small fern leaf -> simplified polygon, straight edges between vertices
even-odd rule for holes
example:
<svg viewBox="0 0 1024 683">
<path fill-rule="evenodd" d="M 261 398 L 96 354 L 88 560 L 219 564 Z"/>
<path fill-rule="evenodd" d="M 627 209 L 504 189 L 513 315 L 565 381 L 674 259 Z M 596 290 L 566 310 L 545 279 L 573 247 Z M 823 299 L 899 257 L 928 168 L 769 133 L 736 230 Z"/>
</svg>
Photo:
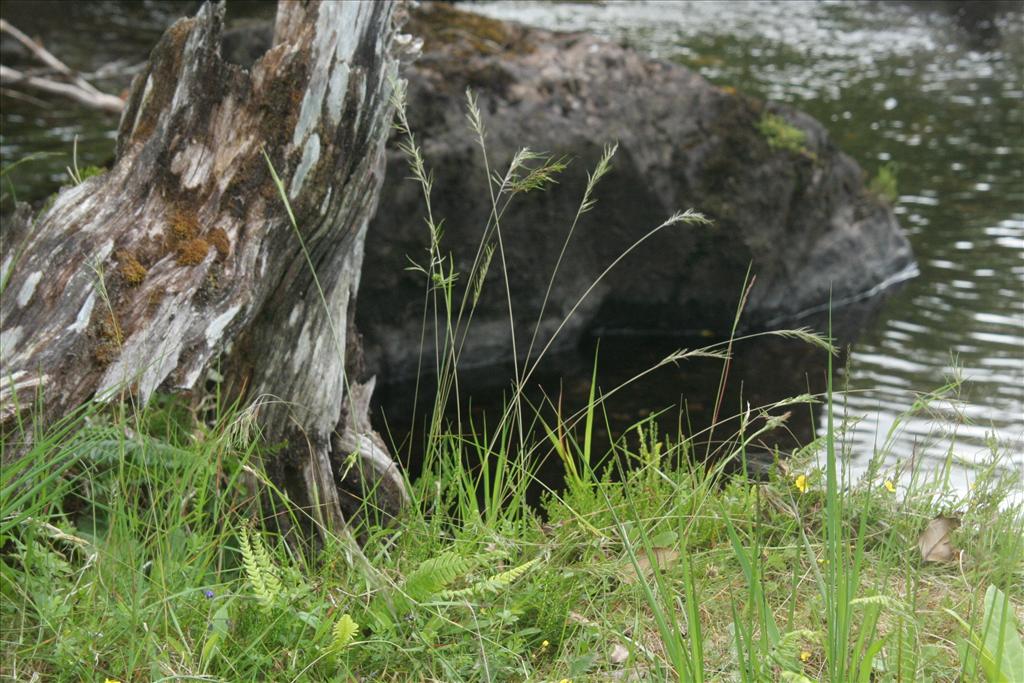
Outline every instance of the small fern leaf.
<svg viewBox="0 0 1024 683">
<path fill-rule="evenodd" d="M 358 632 L 359 626 L 348 613 L 342 615 L 332 628 L 332 639 L 330 649 L 336 653 L 340 652 L 350 645 L 355 636 Z"/>
<path fill-rule="evenodd" d="M 445 590 L 439 593 L 439 597 L 443 599 L 452 601 L 457 600 L 465 600 L 477 596 L 480 592 L 480 586 L 482 582 L 464 588 L 458 589 Z"/>
<path fill-rule="evenodd" d="M 443 591 L 440 596 L 447 599 L 461 599 L 491 593 L 495 593 L 512 584 L 524 575 L 539 562 L 541 558 L 535 558 L 531 560 L 505 571 L 477 582 L 466 588 L 455 590 Z"/>
<path fill-rule="evenodd" d="M 369 612 L 375 616 L 376 629 L 386 629 L 394 623 L 392 616 L 399 617 L 403 616 L 413 609 L 414 604 L 445 596 L 443 591 L 456 580 L 468 574 L 476 568 L 494 557 L 494 553 L 467 557 L 451 551 L 447 551 L 420 563 L 406 578 L 400 590 L 391 597 L 391 605 L 385 608 L 385 600 L 379 596 Z"/>
<path fill-rule="evenodd" d="M 407 577 L 404 588 L 405 594 L 414 601 L 422 601 L 434 596 L 458 578 L 470 572 L 476 565 L 476 559 L 461 556 L 453 552 L 446 552 L 424 561 Z"/>
<path fill-rule="evenodd" d="M 540 560 L 540 558 L 535 558 L 524 563 L 498 574 L 491 578 L 490 583 L 495 584 L 500 587 L 507 586 L 516 581 L 533 568 Z"/>
<path fill-rule="evenodd" d="M 280 595 L 282 590 L 282 586 L 277 574 L 277 568 L 270 556 L 265 543 L 261 536 L 257 534 L 253 534 L 250 539 L 252 547 L 263 581 L 265 588 L 266 601 L 269 602 L 273 601 L 274 597 Z"/>
<path fill-rule="evenodd" d="M 243 527 L 239 529 L 239 545 L 242 556 L 243 568 L 249 583 L 252 588 L 254 593 L 261 599 L 265 599 L 267 591 L 259 565 L 251 543 L 248 531 Z"/>
</svg>

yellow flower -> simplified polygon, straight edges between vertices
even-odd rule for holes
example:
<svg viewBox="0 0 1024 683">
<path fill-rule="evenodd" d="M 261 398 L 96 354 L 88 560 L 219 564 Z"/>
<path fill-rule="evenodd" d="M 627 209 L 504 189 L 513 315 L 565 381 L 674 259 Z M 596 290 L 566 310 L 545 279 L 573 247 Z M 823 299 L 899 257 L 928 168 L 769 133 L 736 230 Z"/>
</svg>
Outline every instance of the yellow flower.
<svg viewBox="0 0 1024 683">
<path fill-rule="evenodd" d="M 803 650 L 800 654 L 800 660 L 805 663 L 809 661 L 812 655 L 811 651 Z"/>
<path fill-rule="evenodd" d="M 794 485 L 801 493 L 805 493 L 807 490 L 807 478 L 804 474 L 800 474 L 795 478 Z"/>
<path fill-rule="evenodd" d="M 559 683 L 572 683 L 571 679 L 565 678 L 561 679 L 560 679 Z"/>
<path fill-rule="evenodd" d="M 105 678 L 104 683 L 121 683 L 121 682 L 115 679 Z"/>
<path fill-rule="evenodd" d="M 892 493 L 896 493 L 896 488 L 893 482 L 887 479 L 884 483 L 884 486 L 888 492 Z"/>
<path fill-rule="evenodd" d="M 547 650 L 550 644 L 548 640 L 544 640 L 541 645 L 541 649 L 542 651 Z"/>
</svg>

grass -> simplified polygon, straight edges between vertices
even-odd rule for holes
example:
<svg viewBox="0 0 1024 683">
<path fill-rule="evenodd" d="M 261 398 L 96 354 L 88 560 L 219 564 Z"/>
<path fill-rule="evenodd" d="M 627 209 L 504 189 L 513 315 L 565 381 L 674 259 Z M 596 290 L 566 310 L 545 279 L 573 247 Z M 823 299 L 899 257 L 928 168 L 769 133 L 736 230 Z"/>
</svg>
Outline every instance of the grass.
<svg viewBox="0 0 1024 683">
<path fill-rule="evenodd" d="M 431 179 L 400 107 L 397 126 L 427 207 L 429 249 L 426 261 L 411 266 L 425 277 L 424 334 L 436 334 L 438 353 L 422 365 L 437 374 L 439 390 L 424 411 L 428 423 L 422 476 L 409 484 L 412 505 L 392 528 L 365 525 L 360 558 L 349 543 L 326 533 L 318 543 L 285 542 L 267 520 L 280 513 L 307 518 L 265 475 L 261 463 L 275 451 L 260 435 L 254 406 L 228 405 L 216 394 L 201 416 L 169 396 L 142 406 L 93 402 L 45 429 L 27 419 L 3 443 L 5 453 L 28 448 L 0 474 L 0 624 L 0 675 L 12 680 L 543 681 L 571 680 L 802 681 L 1014 680 L 1022 599 L 1024 511 L 1011 497 L 1021 481 L 995 475 L 1012 456 L 997 451 L 969 493 L 949 488 L 949 471 L 884 469 L 892 433 L 883 437 L 868 476 L 853 482 L 845 476 L 844 424 L 834 412 L 832 387 L 822 396 L 798 396 L 729 417 L 720 413 L 712 431 L 662 434 L 651 418 L 622 431 L 608 452 L 598 452 L 593 433 L 610 395 L 592 378 L 589 399 L 575 412 L 525 402 L 523 389 L 551 341 L 534 338 L 518 357 L 506 410 L 490 425 L 443 418 L 458 393 L 459 357 L 488 268 L 499 268 L 511 319 L 501 220 L 512 200 L 551 184 L 566 162 L 525 150 L 501 173 L 487 163 L 484 124 L 471 96 L 468 119 L 484 156 L 492 211 L 469 274 L 456 273 L 430 205 Z M 789 410 L 825 410 L 827 427 L 819 439 L 781 457 L 764 480 L 742 475 L 749 444 L 784 425 Z M 920 531 L 939 513 L 961 520 L 951 542 L 964 551 L 952 563 L 923 563 L 917 544 Z M 565 470 L 565 487 L 548 491 L 538 509 L 525 502 L 539 466 L 555 457 Z M 664 363 L 700 356 L 721 358 L 724 390 L 732 347 L 746 340 L 732 337 L 718 346 L 671 354 Z M 596 186 L 612 166 L 612 146 L 591 174 L 575 221 L 594 207 Z M 907 409 L 916 416 L 958 389 L 955 380 Z M 661 229 L 704 222 L 694 213 L 680 213 L 656 227 L 624 253 Z M 804 330 L 791 334 L 829 350 L 827 341 Z"/>
<path fill-rule="evenodd" d="M 771 149 L 776 150 L 782 150 L 805 156 L 813 160 L 816 156 L 806 148 L 806 133 L 790 123 L 781 116 L 765 113 L 757 124 L 759 131 L 765 139 Z"/>
<path fill-rule="evenodd" d="M 4 471 L 2 643 L 4 675 L 14 680 L 181 680 L 199 676 L 209 680 L 607 680 L 617 672 L 632 672 L 646 680 L 892 680 L 959 680 L 972 666 L 973 643 L 992 638 L 985 619 L 986 591 L 998 589 L 1009 598 L 1004 613 L 1020 612 L 1022 511 L 1001 507 L 1012 485 L 992 476 L 963 496 L 944 488 L 942 474 L 878 472 L 878 477 L 843 486 L 813 447 L 794 454 L 761 482 L 722 474 L 722 465 L 693 464 L 694 438 L 660 438 L 651 422 L 639 425 L 615 444 L 617 458 L 604 469 L 584 466 L 586 430 L 559 426 L 565 453 L 577 466 L 564 491 L 548 493 L 541 514 L 524 503 L 531 461 L 489 451 L 489 434 L 447 435 L 412 491 L 413 505 L 394 529 L 368 528 L 364 554 L 386 580 L 383 589 L 346 557 L 346 546 L 329 541 L 317 553 L 290 546 L 257 520 L 266 504 L 289 505 L 262 476 L 258 458 L 265 450 L 247 413 L 225 409 L 220 420 L 206 426 L 171 400 L 133 414 L 92 406 L 33 447 L 20 469 Z M 963 523 L 952 541 L 965 552 L 954 564 L 922 564 L 917 547 L 918 533 L 934 515 L 955 510 Z M 496 457 L 507 469 L 501 485 L 481 474 Z M 538 436 L 534 456 L 555 451 L 546 435 Z M 735 434 L 731 457 L 741 457 L 742 434 Z M 902 490 L 899 498 L 883 483 L 891 477 Z M 490 486 L 491 505 L 478 504 Z M 595 399 L 587 412 L 599 420 Z"/>
<path fill-rule="evenodd" d="M 868 187 L 869 191 L 877 197 L 883 200 L 889 204 L 893 204 L 898 200 L 899 196 L 897 176 L 898 172 L 898 165 L 894 162 L 889 162 L 880 166 L 876 174 L 871 180 Z"/>
</svg>

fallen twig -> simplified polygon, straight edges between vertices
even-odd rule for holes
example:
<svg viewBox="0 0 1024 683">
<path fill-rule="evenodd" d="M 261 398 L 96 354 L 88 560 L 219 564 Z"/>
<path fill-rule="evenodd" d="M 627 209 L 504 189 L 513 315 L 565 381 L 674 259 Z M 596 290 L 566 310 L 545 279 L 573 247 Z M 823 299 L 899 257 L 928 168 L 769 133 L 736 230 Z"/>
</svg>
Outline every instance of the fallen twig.
<svg viewBox="0 0 1024 683">
<path fill-rule="evenodd" d="M 0 65 L 0 82 L 7 86 L 20 85 L 27 86 L 42 91 L 67 97 L 89 107 L 113 113 L 121 113 L 124 105 L 121 99 L 113 95 L 102 92 L 65 64 L 42 46 L 5 20 L 0 19 L 0 31 L 9 34 L 28 49 L 39 61 L 66 78 L 67 82 L 45 77 L 30 75 L 8 67 Z"/>
<path fill-rule="evenodd" d="M 0 83 L 6 86 L 23 85 L 45 92 L 64 96 L 90 107 L 113 113 L 120 113 L 123 109 L 124 103 L 120 98 L 97 91 L 95 93 L 84 90 L 75 84 L 58 81 L 50 79 L 27 75 L 0 64 Z"/>
</svg>

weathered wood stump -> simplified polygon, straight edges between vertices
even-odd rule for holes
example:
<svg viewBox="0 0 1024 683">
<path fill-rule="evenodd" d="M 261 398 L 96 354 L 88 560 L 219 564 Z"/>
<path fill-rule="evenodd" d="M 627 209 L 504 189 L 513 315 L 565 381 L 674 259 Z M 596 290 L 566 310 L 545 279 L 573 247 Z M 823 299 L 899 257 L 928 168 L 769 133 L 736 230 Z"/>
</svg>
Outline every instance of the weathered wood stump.
<svg viewBox="0 0 1024 683">
<path fill-rule="evenodd" d="M 403 481 L 381 440 L 373 432 L 365 415 L 372 386 L 355 386 L 349 380 L 359 348 L 353 321 L 366 229 L 377 203 L 400 53 L 395 6 L 389 2 L 280 2 L 273 45 L 249 70 L 225 62 L 219 52 L 225 9 L 209 4 L 167 30 L 134 84 L 120 122 L 114 168 L 64 191 L 36 222 L 22 209 L 4 230 L 2 265 L 6 286 L 0 304 L 0 358 L 3 364 L 2 420 L 13 416 L 15 391 L 29 403 L 37 390 L 43 397 L 44 419 L 51 420 L 92 398 L 119 399 L 129 394 L 143 404 L 159 390 L 199 395 L 214 371 L 229 395 L 259 401 L 259 420 L 268 442 L 283 445 L 266 467 L 275 481 L 328 528 L 343 528 L 347 494 L 372 488 L 376 506 L 393 515 L 406 499 Z M 284 183 L 297 230 L 274 182 L 268 159 Z M 359 454 L 345 483 L 338 477 L 352 453 Z"/>
</svg>

